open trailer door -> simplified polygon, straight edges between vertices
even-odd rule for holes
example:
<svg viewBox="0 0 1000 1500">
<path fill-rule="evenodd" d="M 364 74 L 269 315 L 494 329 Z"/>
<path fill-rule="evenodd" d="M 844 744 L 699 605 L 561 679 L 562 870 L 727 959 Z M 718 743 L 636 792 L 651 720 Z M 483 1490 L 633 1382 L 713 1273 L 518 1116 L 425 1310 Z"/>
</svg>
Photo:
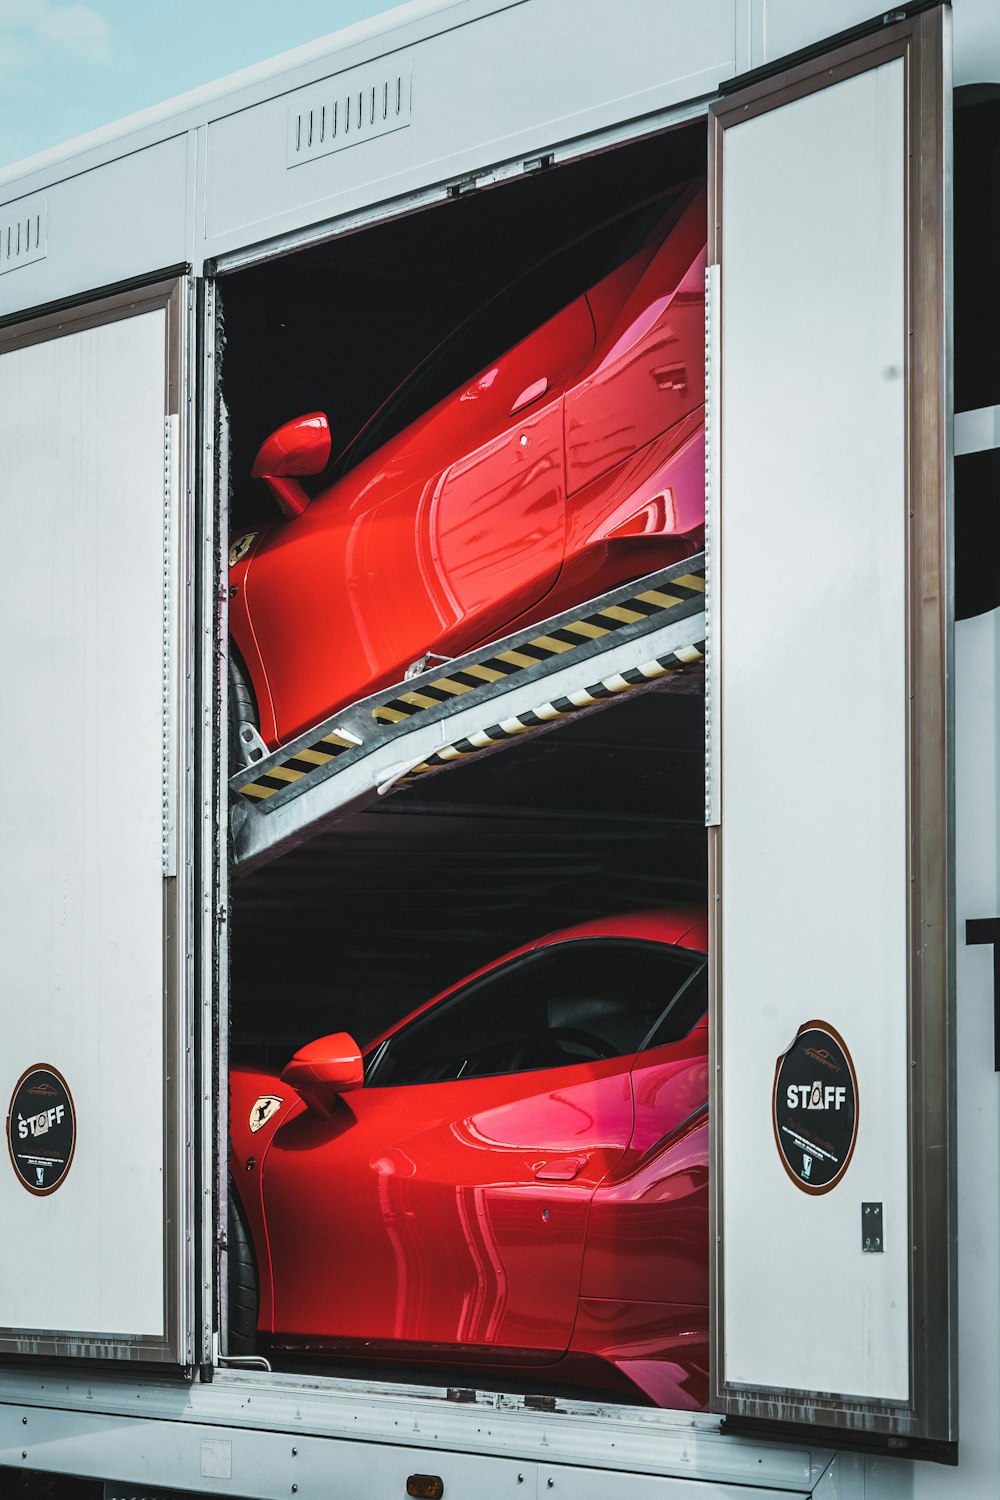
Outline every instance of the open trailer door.
<svg viewBox="0 0 1000 1500">
<path fill-rule="evenodd" d="M 185 1042 L 190 989 L 190 757 L 181 754 L 188 714 L 190 619 L 185 428 L 188 286 L 183 278 L 0 327 L 0 464 L 4 485 L 4 542 L 0 552 L 0 632 L 4 737 L 12 775 L 3 800 L 4 863 L 0 882 L 0 1079 L 7 1140 L 0 1183 L 0 1350 L 16 1353 L 189 1362 L 191 1257 L 184 1254 L 190 1216 L 190 1049 Z"/>
<path fill-rule="evenodd" d="M 709 345 L 717 393 L 710 474 L 710 818 L 714 933 L 714 1407 L 742 1430 L 818 1434 L 953 1460 L 957 1435 L 952 1112 L 948 370 L 950 11 L 941 6 L 902 13 L 767 76 L 745 79 L 712 108 L 713 306 Z"/>
</svg>

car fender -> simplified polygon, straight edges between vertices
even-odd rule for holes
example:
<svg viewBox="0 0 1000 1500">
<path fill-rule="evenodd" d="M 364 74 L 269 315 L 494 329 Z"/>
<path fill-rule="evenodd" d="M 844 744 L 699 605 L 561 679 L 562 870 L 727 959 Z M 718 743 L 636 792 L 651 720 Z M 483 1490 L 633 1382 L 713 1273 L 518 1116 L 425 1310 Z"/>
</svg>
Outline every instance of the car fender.
<svg viewBox="0 0 1000 1500">
<path fill-rule="evenodd" d="M 251 608 L 251 575 L 258 548 L 274 527 L 273 523 L 234 536 L 229 552 L 229 631 L 250 677 L 258 714 L 258 730 L 270 750 L 277 747 L 276 722 L 270 687 L 253 623 Z"/>
<path fill-rule="evenodd" d="M 581 1281 L 581 1298 L 601 1298 L 631 1302 L 706 1306 L 708 1301 L 708 1109 L 704 1102 L 665 1139 L 643 1155 L 626 1174 L 607 1180 L 596 1191 L 591 1204 Z"/>
<path fill-rule="evenodd" d="M 264 1331 L 273 1327 L 273 1288 L 263 1189 L 263 1167 L 268 1150 L 279 1127 L 303 1112 L 305 1105 L 294 1089 L 287 1086 L 273 1073 L 235 1066 L 230 1074 L 230 1175 L 249 1229 L 257 1263 L 259 1304 L 258 1325 Z"/>
</svg>

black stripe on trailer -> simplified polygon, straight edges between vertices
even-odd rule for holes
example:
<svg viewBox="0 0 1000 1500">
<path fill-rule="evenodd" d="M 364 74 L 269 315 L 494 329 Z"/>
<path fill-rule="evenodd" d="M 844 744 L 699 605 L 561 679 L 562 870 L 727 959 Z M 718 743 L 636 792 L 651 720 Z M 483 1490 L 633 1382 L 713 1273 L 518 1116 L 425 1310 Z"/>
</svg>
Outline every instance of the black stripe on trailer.
<svg viewBox="0 0 1000 1500">
<path fill-rule="evenodd" d="M 507 678 L 538 663 L 563 655 L 593 639 L 595 635 L 611 634 L 637 622 L 666 612 L 704 595 L 703 568 L 694 568 L 688 575 L 668 580 L 659 588 L 648 588 L 599 610 L 585 614 L 554 629 L 503 651 L 473 666 L 451 673 L 445 671 L 429 683 L 422 684 L 372 709 L 372 716 L 377 722 L 392 723 L 411 717 L 462 692 L 482 686 L 486 673 Z"/>
<path fill-rule="evenodd" d="M 264 800 L 314 772 L 355 746 L 345 740 L 338 740 L 335 731 L 305 748 L 298 749 L 285 760 L 273 766 L 239 788 L 240 794 L 250 800 Z"/>
<path fill-rule="evenodd" d="M 456 760 L 552 724 L 553 720 L 570 716 L 603 701 L 632 692 L 663 676 L 679 673 L 704 661 L 705 642 L 701 641 L 677 653 L 668 653 L 640 666 L 615 674 L 569 697 L 562 697 L 520 714 L 441 748 L 400 778 L 400 786 L 424 774 L 443 768 Z"/>
</svg>

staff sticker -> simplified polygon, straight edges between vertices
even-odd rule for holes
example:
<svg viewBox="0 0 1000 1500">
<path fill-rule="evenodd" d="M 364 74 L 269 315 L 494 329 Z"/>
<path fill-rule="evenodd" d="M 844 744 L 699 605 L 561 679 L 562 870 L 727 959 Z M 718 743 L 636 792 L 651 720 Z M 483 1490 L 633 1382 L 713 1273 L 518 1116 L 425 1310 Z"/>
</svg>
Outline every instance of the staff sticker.
<svg viewBox="0 0 1000 1500">
<path fill-rule="evenodd" d="M 805 1193 L 817 1195 L 832 1191 L 847 1170 L 856 1143 L 858 1126 L 858 1094 L 856 1074 L 847 1047 L 834 1028 L 822 1020 L 804 1022 L 791 1046 L 779 1058 L 776 1065 L 772 1104 L 774 1134 L 782 1164 L 795 1185 Z"/>
<path fill-rule="evenodd" d="M 47 1196 L 61 1185 L 69 1170 L 75 1149 L 76 1131 L 75 1109 L 69 1089 L 62 1075 L 54 1067 L 38 1063 L 23 1074 L 16 1085 L 10 1104 L 6 1122 L 8 1147 L 15 1172 L 24 1187 L 36 1196 Z"/>
</svg>

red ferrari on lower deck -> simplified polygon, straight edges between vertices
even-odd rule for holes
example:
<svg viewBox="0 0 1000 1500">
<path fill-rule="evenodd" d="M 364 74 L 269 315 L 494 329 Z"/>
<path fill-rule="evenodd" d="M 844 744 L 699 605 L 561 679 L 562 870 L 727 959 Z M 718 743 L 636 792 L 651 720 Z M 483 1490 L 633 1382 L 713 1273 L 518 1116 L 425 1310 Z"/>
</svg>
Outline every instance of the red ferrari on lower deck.
<svg viewBox="0 0 1000 1500">
<path fill-rule="evenodd" d="M 257 1265 L 259 1343 L 275 1351 L 525 1372 L 525 1378 L 637 1393 L 660 1405 L 699 1410 L 707 1400 L 707 1062 L 705 921 L 697 908 L 606 919 L 547 936 L 494 962 L 400 1022 L 361 1053 L 343 1032 L 309 1044 L 280 1076 L 236 1067 L 231 1080 L 232 1170 Z"/>
</svg>

